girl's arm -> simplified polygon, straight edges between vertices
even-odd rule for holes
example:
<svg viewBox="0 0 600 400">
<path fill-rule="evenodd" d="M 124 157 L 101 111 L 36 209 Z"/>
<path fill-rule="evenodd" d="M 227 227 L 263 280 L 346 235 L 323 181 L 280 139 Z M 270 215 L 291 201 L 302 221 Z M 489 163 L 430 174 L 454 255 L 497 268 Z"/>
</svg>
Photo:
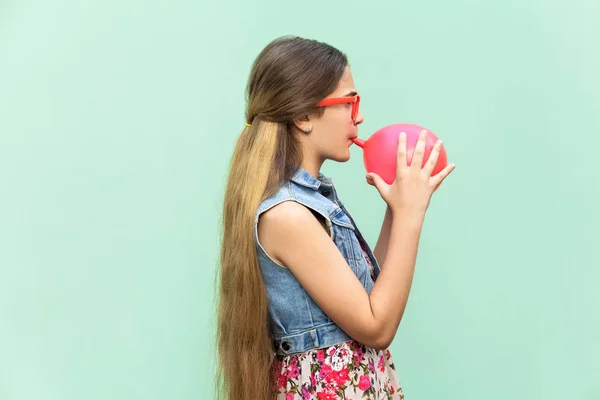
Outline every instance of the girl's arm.
<svg viewBox="0 0 600 400">
<path fill-rule="evenodd" d="M 389 242 L 392 223 L 392 213 L 389 205 L 386 209 L 385 215 L 380 232 L 376 245 L 373 252 L 378 263 L 380 267 L 383 267 L 387 253 L 388 249 Z"/>
</svg>

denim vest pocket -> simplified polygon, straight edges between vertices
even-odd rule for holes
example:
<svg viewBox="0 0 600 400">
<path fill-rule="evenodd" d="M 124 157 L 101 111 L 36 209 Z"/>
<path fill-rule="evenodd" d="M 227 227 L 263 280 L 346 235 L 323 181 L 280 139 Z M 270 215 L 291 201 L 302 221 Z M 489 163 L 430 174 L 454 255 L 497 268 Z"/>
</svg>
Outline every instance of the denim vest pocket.
<svg viewBox="0 0 600 400">
<path fill-rule="evenodd" d="M 332 212 L 331 221 L 335 225 L 347 228 L 353 231 L 355 230 L 354 225 L 353 225 L 351 220 L 350 219 L 344 212 L 341 208 L 338 208 Z"/>
<path fill-rule="evenodd" d="M 334 242 L 346 260 L 354 274 L 358 276 L 361 270 L 361 262 L 357 255 L 357 251 L 360 251 L 360 245 L 356 239 L 355 228 L 350 219 L 344 212 L 342 209 L 336 209 L 331 219 L 332 227 L 332 237 Z M 360 276 L 359 279 L 363 283 L 362 279 Z"/>
</svg>

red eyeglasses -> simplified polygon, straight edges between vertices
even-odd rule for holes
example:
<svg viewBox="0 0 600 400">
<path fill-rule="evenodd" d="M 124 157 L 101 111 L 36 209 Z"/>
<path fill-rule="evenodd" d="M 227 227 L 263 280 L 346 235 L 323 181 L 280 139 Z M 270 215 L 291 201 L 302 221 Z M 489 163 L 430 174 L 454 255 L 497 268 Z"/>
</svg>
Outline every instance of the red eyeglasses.
<svg viewBox="0 0 600 400">
<path fill-rule="evenodd" d="M 360 97 L 358 94 L 350 97 L 332 98 L 327 98 L 317 104 L 317 107 L 325 107 L 333 105 L 346 104 L 352 103 L 352 109 L 351 118 L 355 123 L 358 114 L 360 101 Z"/>
</svg>

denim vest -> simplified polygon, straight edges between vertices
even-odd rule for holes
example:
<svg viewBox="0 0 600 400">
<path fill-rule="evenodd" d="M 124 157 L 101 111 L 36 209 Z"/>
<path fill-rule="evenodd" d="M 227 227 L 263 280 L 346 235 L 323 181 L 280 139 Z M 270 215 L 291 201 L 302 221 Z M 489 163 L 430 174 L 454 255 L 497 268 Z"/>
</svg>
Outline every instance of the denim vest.
<svg viewBox="0 0 600 400">
<path fill-rule="evenodd" d="M 370 293 L 374 282 L 360 245 L 361 241 L 374 268 L 375 278 L 379 275 L 380 268 L 371 250 L 348 212 L 340 200 L 331 179 L 319 173 L 318 180 L 303 168 L 299 168 L 292 177 L 273 195 L 262 202 L 255 213 L 254 226 L 254 239 L 261 271 L 266 287 L 269 303 L 269 325 L 275 353 L 282 355 L 301 353 L 313 349 L 318 349 L 351 340 L 349 336 L 328 317 L 313 300 L 293 275 L 290 270 L 274 261 L 265 251 L 258 239 L 257 227 L 260 214 L 284 201 L 292 200 L 301 204 L 324 217 L 331 238 L 366 291 Z"/>
</svg>

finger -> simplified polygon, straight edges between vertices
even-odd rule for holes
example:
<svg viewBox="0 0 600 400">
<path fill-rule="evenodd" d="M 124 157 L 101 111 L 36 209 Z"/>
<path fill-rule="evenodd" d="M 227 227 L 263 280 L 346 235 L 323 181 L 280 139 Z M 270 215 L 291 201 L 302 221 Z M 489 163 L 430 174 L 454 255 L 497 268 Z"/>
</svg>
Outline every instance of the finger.
<svg viewBox="0 0 600 400">
<path fill-rule="evenodd" d="M 378 174 L 374 173 L 370 173 L 368 174 L 367 175 L 367 180 L 373 182 L 369 184 L 371 184 L 376 187 L 380 192 L 387 184 Z"/>
<path fill-rule="evenodd" d="M 437 174 L 432 177 L 430 182 L 431 182 L 433 186 L 437 186 L 455 169 L 455 165 L 456 164 L 452 163 L 448 165 L 445 168 Z"/>
<path fill-rule="evenodd" d="M 396 175 L 399 175 L 400 171 L 408 166 L 407 162 L 406 139 L 406 132 L 401 132 L 398 137 L 397 160 L 397 164 Z"/>
<path fill-rule="evenodd" d="M 423 163 L 427 134 L 428 134 L 427 130 L 422 130 L 419 136 L 413 155 L 411 163 L 411 167 L 421 169 Z"/>
<path fill-rule="evenodd" d="M 443 143 L 441 140 L 438 140 L 434 146 L 430 154 L 425 166 L 424 165 L 423 171 L 429 176 L 431 175 L 437 163 L 441 150 Z"/>
</svg>

